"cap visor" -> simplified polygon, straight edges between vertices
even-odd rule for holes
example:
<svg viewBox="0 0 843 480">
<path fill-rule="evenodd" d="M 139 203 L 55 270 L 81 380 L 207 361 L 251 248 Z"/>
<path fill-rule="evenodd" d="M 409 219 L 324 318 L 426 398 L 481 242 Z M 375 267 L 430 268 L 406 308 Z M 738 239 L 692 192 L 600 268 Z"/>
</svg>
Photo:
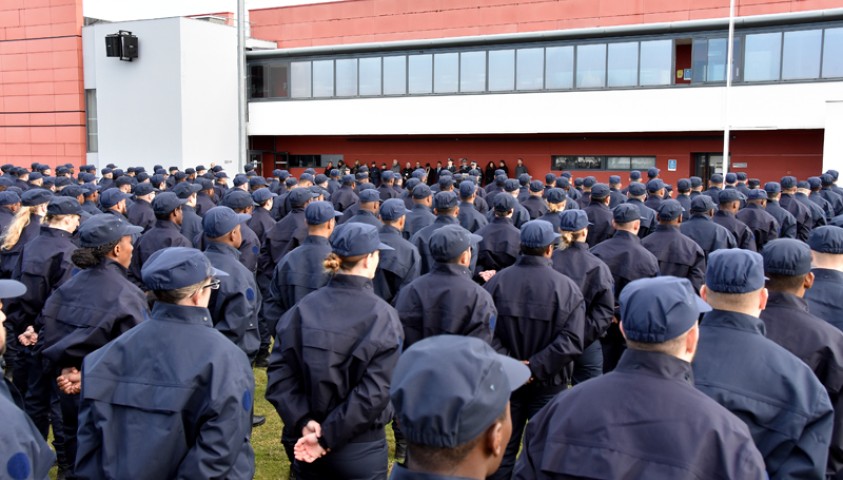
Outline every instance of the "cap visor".
<svg viewBox="0 0 843 480">
<path fill-rule="evenodd" d="M 712 310 L 712 307 L 707 303 L 700 297 L 696 295 L 694 295 L 694 297 L 696 301 L 697 307 L 700 313 L 704 313 L 708 312 Z"/>
<path fill-rule="evenodd" d="M 334 217 L 342 216 L 343 214 L 343 212 L 340 212 L 335 210 L 334 213 Z"/>
<path fill-rule="evenodd" d="M 138 234 L 142 232 L 143 232 L 143 228 L 133 225 L 125 225 L 122 234 L 121 232 L 121 236 L 124 236 Z"/>
<path fill-rule="evenodd" d="M 391 247 L 390 246 L 380 242 L 377 248 L 379 250 L 390 251 L 395 249 Z"/>
<path fill-rule="evenodd" d="M 515 391 L 527 382 L 531 375 L 530 369 L 523 363 L 510 357 L 498 354 L 495 354 L 501 363 L 505 374 L 509 382 L 510 391 Z"/>
<path fill-rule="evenodd" d="M 22 295 L 27 291 L 27 287 L 22 283 L 18 281 L 14 280 L 0 280 L 0 298 L 5 299 L 13 298 L 18 297 Z"/>
<path fill-rule="evenodd" d="M 249 214 L 237 214 L 237 219 L 239 224 L 240 223 L 247 221 L 251 219 L 251 215 Z"/>
<path fill-rule="evenodd" d="M 227 277 L 230 275 L 229 274 L 221 270 L 211 267 L 212 271 L 211 275 L 218 278 L 221 277 Z"/>
</svg>

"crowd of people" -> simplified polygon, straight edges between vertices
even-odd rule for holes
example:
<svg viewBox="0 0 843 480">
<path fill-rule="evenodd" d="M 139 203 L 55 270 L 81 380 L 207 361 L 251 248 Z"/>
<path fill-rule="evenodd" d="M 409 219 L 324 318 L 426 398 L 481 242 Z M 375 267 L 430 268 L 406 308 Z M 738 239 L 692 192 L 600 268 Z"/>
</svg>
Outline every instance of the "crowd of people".
<svg viewBox="0 0 843 480">
<path fill-rule="evenodd" d="M 268 370 L 266 396 L 284 423 L 279 437 L 291 462 L 291 476 L 300 479 L 479 479 L 648 478 L 814 479 L 843 477 L 843 197 L 836 170 L 802 180 L 789 176 L 764 183 L 733 172 L 665 184 L 658 169 L 610 177 L 609 184 L 563 172 L 533 179 L 519 158 L 512 179 L 504 161 L 480 169 L 476 162 L 448 159 L 435 167 L 331 165 L 321 174 L 309 168 L 297 177 L 282 169 L 265 178 L 250 168 L 231 177 L 221 166 L 162 169 L 80 166 L 2 165 L 0 179 L 0 341 L 6 382 L 0 385 L 0 465 L 10 479 L 44 478 L 55 463 L 61 478 L 253 478 L 256 464 L 249 437 L 266 419 L 254 414 L 254 367 Z M 389 474 L 386 428 L 394 430 L 396 464 Z"/>
</svg>

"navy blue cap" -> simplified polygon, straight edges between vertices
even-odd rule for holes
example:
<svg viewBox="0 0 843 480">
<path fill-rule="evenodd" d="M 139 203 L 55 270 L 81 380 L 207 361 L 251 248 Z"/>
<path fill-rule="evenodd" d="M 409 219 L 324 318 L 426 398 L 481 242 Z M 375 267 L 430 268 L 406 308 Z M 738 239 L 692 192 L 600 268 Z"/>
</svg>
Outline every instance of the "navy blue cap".
<svg viewBox="0 0 843 480">
<path fill-rule="evenodd" d="M 316 201 L 308 204 L 305 209 L 305 213 L 306 223 L 310 225 L 321 225 L 337 217 L 342 215 L 342 213 L 335 210 L 332 204 L 326 201 Z"/>
<path fill-rule="evenodd" d="M 277 196 L 277 195 L 269 190 L 269 188 L 261 188 L 256 190 L 252 194 L 252 198 L 254 202 L 258 204 L 262 204 L 268 200 Z"/>
<path fill-rule="evenodd" d="M 764 245 L 762 253 L 765 274 L 770 275 L 793 276 L 804 275 L 811 271 L 812 256 L 810 247 L 803 242 L 795 239 L 785 238 L 779 238 L 771 241 Z"/>
<path fill-rule="evenodd" d="M 104 175 L 109 174 L 113 172 L 113 169 L 109 168 L 105 168 L 101 169 L 101 174 Z"/>
<path fill-rule="evenodd" d="M 646 187 L 644 184 L 637 182 L 629 184 L 628 191 L 629 195 L 636 196 L 642 196 L 646 194 Z"/>
<path fill-rule="evenodd" d="M 647 174 L 650 179 L 657 177 L 661 171 L 657 168 L 653 167 L 648 169 Z"/>
<path fill-rule="evenodd" d="M 636 220 L 640 220 L 640 211 L 635 205 L 623 203 L 616 206 L 612 211 L 613 215 L 613 219 L 616 223 L 621 224 L 632 222 Z"/>
<path fill-rule="evenodd" d="M 812 250 L 820 253 L 839 254 L 843 254 L 843 227 L 830 226 L 821 226 L 814 229 L 810 235 L 808 244 Z"/>
<path fill-rule="evenodd" d="M 777 182 L 767 182 L 764 186 L 764 191 L 768 192 L 766 193 L 776 194 L 781 192 L 781 186 L 782 185 Z"/>
<path fill-rule="evenodd" d="M 288 195 L 289 200 L 292 207 L 302 207 L 306 205 L 314 196 L 310 190 L 306 188 L 295 188 L 290 191 Z"/>
<path fill-rule="evenodd" d="M 180 172 L 177 172 L 173 175 L 177 181 L 180 181 L 185 179 L 186 178 L 187 178 L 189 171 L 188 173 L 182 172 L 178 171 Z"/>
<path fill-rule="evenodd" d="M 436 229 L 431 236 L 429 242 L 429 250 L 434 260 L 441 262 L 447 262 L 456 258 L 472 246 L 478 244 L 483 238 L 473 234 L 459 225 L 453 224 Z"/>
<path fill-rule="evenodd" d="M 328 181 L 328 177 L 324 174 L 320 173 L 315 176 L 314 181 L 315 184 L 321 184 Z M 262 185 L 266 185 L 265 179 Z M 256 178 L 261 178 L 262 180 L 262 177 L 258 177 Z"/>
<path fill-rule="evenodd" d="M 153 211 L 156 216 L 167 215 L 183 205 L 187 203 L 187 199 L 182 199 L 172 192 L 164 192 L 159 194 L 153 199 L 152 204 Z"/>
<path fill-rule="evenodd" d="M 448 175 L 449 176 L 440 176 L 439 181 L 438 179 L 438 184 L 440 187 L 440 189 L 446 189 L 452 187 L 454 184 L 454 180 L 452 176 Z"/>
<path fill-rule="evenodd" d="M 493 199 L 493 208 L 497 211 L 504 212 L 515 209 L 516 201 L 511 195 L 502 193 L 496 195 Z"/>
<path fill-rule="evenodd" d="M 707 212 L 711 210 L 716 208 L 716 205 L 711 197 L 707 195 L 698 195 L 691 200 L 691 212 L 694 213 Z"/>
<path fill-rule="evenodd" d="M 784 176 L 783 178 L 782 176 L 780 183 L 780 187 L 783 189 L 789 189 L 793 188 L 797 186 L 797 178 L 793 176 Z"/>
<path fill-rule="evenodd" d="M 549 188 L 546 194 L 546 198 L 545 198 L 548 203 L 555 204 L 561 203 L 567 199 L 567 195 L 563 189 L 559 188 Z"/>
<path fill-rule="evenodd" d="M 752 189 L 748 191 L 747 200 L 767 200 L 768 196 L 767 191 L 760 189 Z"/>
<path fill-rule="evenodd" d="M 460 183 L 459 187 L 460 197 L 466 199 L 470 197 L 475 194 L 476 190 L 476 183 L 467 180 Z"/>
<path fill-rule="evenodd" d="M 336 227 L 330 238 L 330 243 L 332 247 L 332 251 L 339 256 L 344 257 L 352 257 L 371 253 L 377 250 L 394 250 L 393 248 L 380 242 L 378 230 L 375 226 L 368 224 L 357 222 L 347 222 Z"/>
<path fill-rule="evenodd" d="M 197 178 L 194 183 L 200 185 L 202 188 L 202 190 L 212 190 L 213 188 L 213 184 L 209 179 L 203 178 Z"/>
<path fill-rule="evenodd" d="M 629 178 L 632 180 L 637 180 L 641 179 L 641 172 L 637 170 L 631 170 L 629 174 Z"/>
<path fill-rule="evenodd" d="M 710 253 L 705 278 L 706 287 L 715 292 L 731 294 L 740 294 L 752 292 L 764 288 L 765 280 L 762 256 L 756 252 L 740 249 L 721 249 Z"/>
<path fill-rule="evenodd" d="M 567 177 L 563 176 L 561 176 L 557 178 L 556 183 L 557 187 L 564 188 L 569 188 L 570 186 L 570 181 Z"/>
<path fill-rule="evenodd" d="M 690 190 L 691 188 L 691 184 L 689 180 L 684 178 L 677 181 L 677 190 L 680 192 L 685 192 Z"/>
<path fill-rule="evenodd" d="M 822 182 L 820 178 L 818 177 L 810 177 L 809 179 L 808 177 L 809 188 L 813 190 L 818 189 L 822 186 Z"/>
<path fill-rule="evenodd" d="M 155 192 L 156 189 L 154 187 L 151 183 L 140 183 L 135 186 L 133 193 L 137 196 L 143 196 Z"/>
<path fill-rule="evenodd" d="M 126 185 L 134 185 L 134 181 L 132 177 L 125 175 L 120 175 L 115 181 L 115 185 L 118 187 Z M 57 180 L 57 186 L 59 185 L 58 180 L 61 178 L 67 178 L 65 177 L 58 177 Z M 69 182 L 69 179 L 66 180 Z"/>
<path fill-rule="evenodd" d="M 368 172 L 363 171 L 359 171 L 355 174 L 355 178 L 358 180 L 362 180 L 370 178 L 369 177 Z"/>
<path fill-rule="evenodd" d="M 225 179 L 229 178 L 226 172 L 222 171 L 221 171 L 214 173 L 214 177 L 218 179 Z M 199 170 L 198 167 L 197 170 Z"/>
<path fill-rule="evenodd" d="M 548 184 L 552 184 L 555 182 L 556 178 L 555 174 L 551 173 L 547 173 L 545 176 L 545 183 Z"/>
<path fill-rule="evenodd" d="M 573 232 L 581 230 L 590 225 L 586 212 L 577 208 L 576 210 L 566 210 L 560 213 L 561 222 L 560 223 L 560 230 Z"/>
<path fill-rule="evenodd" d="M 506 182 L 508 179 L 506 175 L 504 174 L 497 174 L 494 178 L 495 184 L 501 186 L 505 186 Z"/>
<path fill-rule="evenodd" d="M 338 177 L 340 174 L 339 170 L 337 169 L 331 169 L 329 173 L 330 177 Z"/>
<path fill-rule="evenodd" d="M 609 178 L 609 183 L 612 184 L 617 184 L 621 183 L 621 177 L 618 175 L 611 175 Z"/>
<path fill-rule="evenodd" d="M 26 293 L 27 289 L 26 285 L 18 281 L 14 280 L 10 280 L 0 280 L 0 299 L 9 299 L 13 298 L 18 297 Z"/>
<path fill-rule="evenodd" d="M 656 178 L 656 179 L 649 180 L 647 183 L 647 190 L 652 193 L 652 192 L 656 192 L 661 189 L 665 188 L 665 184 L 664 183 L 661 179 Z"/>
<path fill-rule="evenodd" d="M 629 283 L 622 290 L 619 298 L 621 321 L 625 337 L 630 341 L 644 343 L 663 343 L 680 336 L 692 328 L 701 314 L 712 310 L 710 306 L 695 294 L 693 287 L 688 279 L 669 276 L 639 279 Z"/>
<path fill-rule="evenodd" d="M 522 245 L 529 248 L 538 248 L 545 247 L 554 243 L 559 239 L 560 234 L 555 232 L 553 224 L 544 220 L 532 220 L 522 224 L 520 235 Z"/>
<path fill-rule="evenodd" d="M 507 179 L 504 183 L 504 190 L 511 193 L 520 189 L 520 186 L 518 181 L 514 179 Z"/>
<path fill-rule="evenodd" d="M 826 171 L 826 174 L 828 174 L 832 176 L 833 180 L 837 181 L 839 177 L 839 172 L 836 170 L 830 169 Z"/>
<path fill-rule="evenodd" d="M 710 182 L 712 183 L 719 184 L 723 183 L 723 176 L 724 175 L 715 173 L 710 176 Z"/>
<path fill-rule="evenodd" d="M 21 203 L 21 199 L 19 195 L 13 191 L 5 190 L 7 191 L 0 192 L 0 206 L 15 205 L 13 204 Z"/>
<path fill-rule="evenodd" d="M 31 172 L 29 175 L 29 181 L 41 179 L 43 178 L 43 176 L 40 172 L 34 171 L 36 172 Z"/>
<path fill-rule="evenodd" d="M 529 186 L 529 190 L 536 193 L 544 191 L 544 185 L 541 181 L 537 180 L 535 180 L 530 182 Z"/>
<path fill-rule="evenodd" d="M 21 196 L 22 206 L 34 206 L 48 203 L 53 198 L 53 194 L 49 190 L 38 188 L 34 188 L 24 192 Z"/>
<path fill-rule="evenodd" d="M 70 197 L 75 198 L 86 193 L 86 189 L 78 185 L 69 185 L 62 189 L 58 194 L 59 196 Z"/>
<path fill-rule="evenodd" d="M 409 443 L 437 448 L 453 448 L 467 443 L 477 438 L 495 422 L 505 410 L 511 394 L 530 378 L 530 369 L 518 360 L 497 353 L 485 342 L 477 338 L 453 335 L 436 335 L 415 343 L 401 355 L 395 369 L 390 387 L 390 397 L 403 433 Z"/>
<path fill-rule="evenodd" d="M 718 199 L 720 204 L 731 203 L 729 202 L 737 201 L 741 199 L 741 193 L 736 189 L 732 188 L 728 188 L 723 190 L 718 193 Z"/>
<path fill-rule="evenodd" d="M 47 215 L 66 215 L 70 214 L 77 215 L 81 214 L 81 207 L 76 198 L 68 197 L 55 197 L 50 200 L 47 209 Z"/>
<path fill-rule="evenodd" d="M 359 196 L 359 203 L 371 203 L 380 201 L 380 195 L 378 191 L 374 189 L 368 189 L 360 192 L 358 196 Z"/>
<path fill-rule="evenodd" d="M 209 259 L 200 251 L 194 248 L 178 247 L 170 247 L 155 252 L 144 264 L 141 270 L 141 277 L 146 287 L 153 291 L 170 291 L 198 284 L 211 277 L 227 277 L 228 274 L 213 267 Z"/>
<path fill-rule="evenodd" d="M 591 199 L 602 199 L 606 197 L 610 194 L 610 188 L 606 185 L 601 183 L 597 183 L 592 187 L 591 192 Z"/>
<path fill-rule="evenodd" d="M 245 209 L 253 205 L 254 202 L 251 194 L 241 189 L 231 189 L 222 197 L 221 205 L 228 207 L 235 210 L 240 210 Z"/>
<path fill-rule="evenodd" d="M 280 169 L 279 174 L 275 175 L 281 179 L 281 180 L 285 180 L 291 176 L 290 172 L 286 170 L 281 170 Z"/>
<path fill-rule="evenodd" d="M 820 176 L 822 186 L 829 186 L 833 185 L 834 181 L 834 179 L 832 175 L 828 174 L 824 174 Z"/>
<path fill-rule="evenodd" d="M 456 194 L 452 191 L 447 191 L 441 192 L 442 191 L 435 193 L 433 200 L 433 208 L 440 210 L 446 210 L 451 209 L 458 206 L 458 199 Z"/>
<path fill-rule="evenodd" d="M 173 187 L 172 192 L 176 194 L 180 198 L 185 199 L 189 198 L 192 194 L 196 193 L 202 189 L 201 185 L 187 182 L 182 182 L 177 184 Z"/>
<path fill-rule="evenodd" d="M 432 194 L 432 192 L 428 185 L 422 183 L 415 186 L 412 191 L 412 195 L 414 199 L 422 199 L 430 197 Z"/>
<path fill-rule="evenodd" d="M 669 199 L 662 202 L 658 209 L 658 219 L 662 221 L 672 221 L 682 216 L 684 209 L 680 203 L 676 200 Z"/>
<path fill-rule="evenodd" d="M 195 168 L 197 172 L 207 170 L 207 168 L 203 165 L 197 165 Z"/>
<path fill-rule="evenodd" d="M 202 220 L 203 230 L 206 236 L 213 239 L 224 236 L 234 230 L 237 225 L 250 219 L 252 215 L 244 214 L 239 214 L 227 206 L 219 206 L 210 209 L 205 213 Z"/>
<path fill-rule="evenodd" d="M 739 181 L 746 181 L 747 179 L 747 174 L 744 172 L 737 172 L 736 174 L 738 182 Z"/>
<path fill-rule="evenodd" d="M 91 248 L 109 244 L 120 240 L 122 237 L 141 233 L 143 228 L 132 225 L 124 218 L 116 215 L 106 214 L 98 214 L 89 218 L 80 225 L 79 232 L 80 245 L 84 248 Z"/>
<path fill-rule="evenodd" d="M 66 177 L 56 177 L 54 183 L 56 187 L 63 187 L 71 184 L 72 183 L 70 178 Z M 130 182 L 127 184 L 131 184 L 131 178 L 129 177 L 124 177 Z M 120 182 L 117 182 L 117 185 L 120 186 Z"/>
<path fill-rule="evenodd" d="M 385 181 L 392 180 L 394 177 L 393 172 L 390 170 L 385 170 L 381 172 L 381 180 Z"/>
<path fill-rule="evenodd" d="M 182 172 L 188 175 L 196 174 L 196 170 L 193 168 L 186 168 L 184 172 Z M 176 172 L 176 176 L 178 173 L 180 172 Z"/>
<path fill-rule="evenodd" d="M 242 174 L 236 174 L 232 182 L 235 188 L 249 183 L 249 179 L 246 175 Z"/>
<path fill-rule="evenodd" d="M 725 174 L 725 179 L 726 183 L 733 183 L 737 182 L 737 177 L 735 173 L 729 172 Z"/>
<path fill-rule="evenodd" d="M 252 188 L 260 186 L 267 186 L 267 182 L 266 181 L 263 177 L 259 176 L 254 176 L 249 179 L 249 184 L 250 188 Z"/>
<path fill-rule="evenodd" d="M 703 185 L 702 179 L 700 177 L 696 176 L 691 176 L 689 180 L 690 180 L 691 188 L 695 188 L 700 187 Z"/>
<path fill-rule="evenodd" d="M 597 182 L 596 178 L 592 176 L 588 176 L 582 179 L 582 186 L 588 188 L 590 188 L 594 186 Z"/>
<path fill-rule="evenodd" d="M 397 198 L 393 198 L 385 201 L 380 208 L 380 216 L 383 221 L 393 221 L 397 220 L 406 214 L 407 211 L 403 200 Z"/>
<path fill-rule="evenodd" d="M 374 184 L 370 183 L 364 183 L 357 185 L 358 193 L 367 190 L 371 189 L 372 190 L 376 190 L 376 188 Z"/>
<path fill-rule="evenodd" d="M 523 186 L 528 186 L 532 178 L 528 173 L 522 173 L 518 178 L 519 184 Z"/>
</svg>

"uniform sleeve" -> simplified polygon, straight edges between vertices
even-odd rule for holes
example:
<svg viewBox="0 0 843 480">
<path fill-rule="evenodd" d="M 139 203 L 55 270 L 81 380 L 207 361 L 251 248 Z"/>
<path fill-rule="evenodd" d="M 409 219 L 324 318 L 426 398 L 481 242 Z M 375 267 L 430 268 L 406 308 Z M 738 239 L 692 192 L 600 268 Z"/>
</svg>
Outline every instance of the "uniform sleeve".
<svg viewBox="0 0 843 480">
<path fill-rule="evenodd" d="M 225 290 L 221 289 L 214 293 L 216 296 L 213 303 L 214 307 L 212 313 L 214 320 L 214 328 L 217 330 L 236 345 L 240 346 L 249 324 L 249 317 L 252 312 L 251 306 L 246 297 L 245 284 L 243 289 L 232 289 L 230 285 Z"/>
<path fill-rule="evenodd" d="M 780 238 L 796 238 L 797 232 L 797 225 L 794 218 L 786 217 L 782 223 Z"/>
<path fill-rule="evenodd" d="M 699 294 L 701 287 L 705 282 L 706 261 L 704 253 L 698 245 L 694 254 L 695 258 L 689 272 L 689 279 L 697 294 Z"/>
<path fill-rule="evenodd" d="M 554 320 L 558 333 L 555 339 L 547 346 L 530 357 L 529 366 L 533 376 L 539 381 L 551 380 L 564 367 L 582 353 L 583 347 L 583 334 L 585 330 L 585 308 L 582 295 L 574 290 L 571 295 L 565 295 L 568 292 L 556 291 L 558 306 Z"/>
<path fill-rule="evenodd" d="M 31 478 L 40 480 L 49 478 L 49 472 L 57 458 L 27 415 L 5 398 L 0 398 L 0 402 L 4 404 L 0 409 L 0 418 L 3 418 L 3 428 L 0 428 L 0 465 L 3 473 L 3 478 Z"/>
<path fill-rule="evenodd" d="M 285 314 L 278 322 L 276 333 L 276 341 L 271 354 L 267 371 L 268 382 L 265 397 L 273 405 L 284 423 L 288 425 L 297 426 L 308 416 L 310 410 L 303 379 L 303 368 L 299 361 L 301 354 L 301 320 L 298 308 L 294 307 Z M 301 434 L 297 431 L 296 436 Z"/>
<path fill-rule="evenodd" d="M 765 459 L 769 465 L 770 456 L 781 458 L 779 467 L 770 478 L 775 479 L 814 479 L 825 478 L 826 469 L 829 450 L 829 443 L 832 435 L 833 421 L 833 411 L 827 396 L 823 390 L 821 396 L 816 397 L 814 406 L 810 409 L 815 415 L 808 420 L 799 438 L 795 439 L 795 444 L 790 442 L 784 443 L 775 450 Z"/>
<path fill-rule="evenodd" d="M 469 321 L 464 335 L 478 338 L 492 345 L 495 326 L 497 318 L 497 310 L 491 296 L 487 291 L 483 290 L 477 294 Z"/>
<path fill-rule="evenodd" d="M 591 297 L 586 308 L 588 314 L 589 325 L 584 336 L 583 346 L 587 346 L 597 339 L 603 336 L 610 325 L 614 317 L 614 282 L 609 271 L 601 269 L 594 281 L 595 285 L 592 286 L 590 290 Z"/>
</svg>

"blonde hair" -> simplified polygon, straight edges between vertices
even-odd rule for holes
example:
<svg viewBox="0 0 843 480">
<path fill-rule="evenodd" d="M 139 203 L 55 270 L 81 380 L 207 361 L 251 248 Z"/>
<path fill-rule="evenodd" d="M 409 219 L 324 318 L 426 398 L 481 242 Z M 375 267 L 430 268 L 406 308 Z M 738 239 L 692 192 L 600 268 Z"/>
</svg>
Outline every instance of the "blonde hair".
<svg viewBox="0 0 843 480">
<path fill-rule="evenodd" d="M 351 270 L 363 259 L 367 256 L 367 254 L 348 257 L 343 257 L 331 252 L 323 262 L 323 267 L 327 270 L 329 274 L 335 274 L 340 270 Z"/>
<path fill-rule="evenodd" d="M 554 213 L 560 212 L 564 211 L 564 207 L 563 207 L 561 202 L 559 203 L 553 203 L 547 202 L 547 204 L 549 212 Z"/>
<path fill-rule="evenodd" d="M 31 216 L 35 214 L 38 206 L 26 206 L 20 208 L 6 231 L 0 238 L 0 250 L 4 251 L 8 251 L 15 247 L 18 242 L 23 231 L 31 222 Z"/>
<path fill-rule="evenodd" d="M 562 231 L 558 249 L 561 250 L 567 249 L 568 247 L 587 235 L 586 229 L 582 229 L 578 231 Z"/>
</svg>

